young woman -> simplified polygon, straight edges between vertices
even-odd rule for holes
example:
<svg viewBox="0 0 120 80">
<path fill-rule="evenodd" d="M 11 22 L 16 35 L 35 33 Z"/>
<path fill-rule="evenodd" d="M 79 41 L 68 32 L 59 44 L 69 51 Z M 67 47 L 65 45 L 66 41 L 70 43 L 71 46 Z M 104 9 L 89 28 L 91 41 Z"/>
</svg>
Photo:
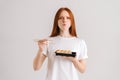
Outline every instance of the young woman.
<svg viewBox="0 0 120 80">
<path fill-rule="evenodd" d="M 33 64 L 34 71 L 35 70 L 39 70 L 43 63 L 46 58 L 47 56 L 48 58 L 48 68 L 46 80 L 79 80 L 78 76 L 78 72 L 84 73 L 83 72 L 85 71 L 86 67 L 86 63 L 85 59 L 88 57 L 87 54 L 87 49 L 85 41 L 82 39 L 78 38 L 76 33 L 74 17 L 70 9 L 68 8 L 60 8 L 57 12 L 55 16 L 53 27 L 52 33 L 51 33 L 50 37 L 46 39 L 42 39 L 38 41 L 38 43 L 39 49 L 37 54 L 34 59 Z M 76 52 L 76 57 L 57 56 L 56 57 L 55 51 L 57 50 L 71 50 L 72 52 Z M 52 41 L 49 41 L 50 40 Z"/>
</svg>

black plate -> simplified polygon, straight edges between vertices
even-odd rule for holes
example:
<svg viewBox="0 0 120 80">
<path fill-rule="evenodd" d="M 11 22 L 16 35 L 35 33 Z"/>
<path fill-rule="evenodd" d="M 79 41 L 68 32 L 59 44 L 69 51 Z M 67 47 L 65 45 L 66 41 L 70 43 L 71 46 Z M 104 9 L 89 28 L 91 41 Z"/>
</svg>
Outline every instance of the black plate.
<svg viewBox="0 0 120 80">
<path fill-rule="evenodd" d="M 75 57 L 76 56 L 76 52 L 72 52 L 71 54 L 61 53 L 54 52 L 56 53 L 56 56 L 62 56 L 71 57 Z"/>
</svg>

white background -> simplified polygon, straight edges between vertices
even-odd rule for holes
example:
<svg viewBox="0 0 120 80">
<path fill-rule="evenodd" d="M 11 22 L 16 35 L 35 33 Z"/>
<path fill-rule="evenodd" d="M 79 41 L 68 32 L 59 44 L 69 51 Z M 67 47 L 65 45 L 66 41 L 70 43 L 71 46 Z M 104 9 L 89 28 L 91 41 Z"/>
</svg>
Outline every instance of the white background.
<svg viewBox="0 0 120 80">
<path fill-rule="evenodd" d="M 88 48 L 88 54 L 89 58 L 87 60 L 87 69 L 85 73 L 80 76 L 82 80 L 120 80 L 120 64 L 119 60 L 120 54 L 120 4 L 119 6 L 120 1 L 118 0 L 0 0 L 0 80 L 43 80 L 45 79 L 46 67 L 47 59 L 45 62 L 42 67 L 42 69 L 36 72 L 34 71 L 32 66 L 33 60 L 37 52 L 38 48 L 37 44 L 33 41 L 33 39 L 46 37 L 50 35 L 52 28 L 54 16 L 57 10 L 61 7 L 67 7 L 71 9 L 74 15 L 76 23 L 76 26 L 79 37 L 84 38 L 87 44 Z"/>
</svg>

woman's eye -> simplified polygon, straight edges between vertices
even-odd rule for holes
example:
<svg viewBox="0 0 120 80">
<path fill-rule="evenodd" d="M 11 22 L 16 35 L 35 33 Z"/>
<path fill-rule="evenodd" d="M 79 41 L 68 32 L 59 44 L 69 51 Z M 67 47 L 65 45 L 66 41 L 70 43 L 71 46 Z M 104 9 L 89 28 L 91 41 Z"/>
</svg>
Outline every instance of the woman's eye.
<svg viewBox="0 0 120 80">
<path fill-rule="evenodd" d="M 69 17 L 67 17 L 67 19 L 72 19 Z"/>
<path fill-rule="evenodd" d="M 59 17 L 59 19 L 63 19 L 63 17 Z"/>
<path fill-rule="evenodd" d="M 59 19 L 72 19 L 69 17 L 59 17 Z"/>
</svg>

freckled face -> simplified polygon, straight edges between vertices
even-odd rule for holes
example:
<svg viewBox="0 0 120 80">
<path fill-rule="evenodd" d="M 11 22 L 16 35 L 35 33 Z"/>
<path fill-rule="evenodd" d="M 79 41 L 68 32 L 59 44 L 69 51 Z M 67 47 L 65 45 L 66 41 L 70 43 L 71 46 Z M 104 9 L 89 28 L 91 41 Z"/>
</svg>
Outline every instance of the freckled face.
<svg viewBox="0 0 120 80">
<path fill-rule="evenodd" d="M 59 17 L 58 24 L 59 27 L 61 31 L 69 31 L 69 29 L 71 25 L 71 21 L 70 16 L 68 12 L 64 10 L 65 11 L 62 11 Z"/>
</svg>

